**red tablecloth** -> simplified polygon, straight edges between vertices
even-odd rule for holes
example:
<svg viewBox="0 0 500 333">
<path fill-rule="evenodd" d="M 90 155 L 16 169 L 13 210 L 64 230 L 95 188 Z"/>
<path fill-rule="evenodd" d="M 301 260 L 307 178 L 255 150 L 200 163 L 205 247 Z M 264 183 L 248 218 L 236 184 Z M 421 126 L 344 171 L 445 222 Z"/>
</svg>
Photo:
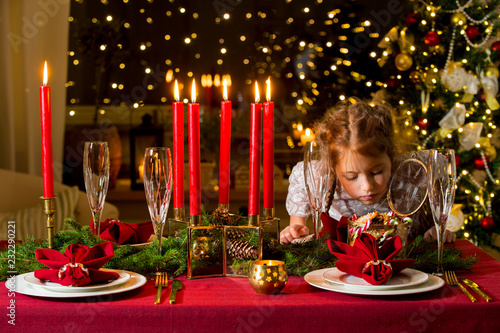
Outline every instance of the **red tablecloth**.
<svg viewBox="0 0 500 333">
<path fill-rule="evenodd" d="M 431 292 L 401 296 L 354 296 L 323 290 L 310 286 L 300 277 L 291 277 L 282 294 L 274 296 L 264 296 L 256 294 L 245 278 L 213 278 L 188 280 L 184 277 L 179 278 L 184 282 L 184 289 L 178 293 L 178 304 L 168 305 L 169 288 L 163 291 L 162 305 L 153 305 L 155 290 L 152 280 L 138 290 L 114 295 L 76 299 L 56 299 L 32 297 L 19 294 L 9 298 L 3 282 L 0 286 L 0 305 L 4 314 L 0 317 L 0 332 L 14 331 L 14 327 L 8 324 L 7 307 L 15 298 L 15 331 L 25 331 L 78 332 L 88 331 L 107 332 L 152 332 L 157 329 L 162 332 L 272 332 L 345 331 L 422 332 L 426 331 L 461 332 L 469 331 L 480 332 L 500 332 L 500 263 L 467 241 L 458 239 L 456 245 L 464 250 L 465 255 L 477 254 L 479 261 L 473 268 L 473 272 L 459 275 L 471 278 L 482 286 L 485 291 L 493 297 L 494 302 L 488 303 L 481 299 L 474 304 L 457 288 L 447 286 Z"/>
</svg>

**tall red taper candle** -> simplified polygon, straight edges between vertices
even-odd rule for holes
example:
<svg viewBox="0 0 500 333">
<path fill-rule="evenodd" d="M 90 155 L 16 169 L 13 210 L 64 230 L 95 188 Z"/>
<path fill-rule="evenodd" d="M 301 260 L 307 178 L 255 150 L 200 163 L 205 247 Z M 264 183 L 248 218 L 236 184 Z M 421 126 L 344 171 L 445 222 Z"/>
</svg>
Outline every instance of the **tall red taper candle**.
<svg viewBox="0 0 500 333">
<path fill-rule="evenodd" d="M 263 205 L 264 209 L 269 208 L 274 208 L 274 104 L 271 100 L 271 89 L 270 78 L 267 79 L 267 91 L 266 98 L 267 102 L 263 103 L 263 177 Z"/>
<path fill-rule="evenodd" d="M 258 216 L 260 212 L 259 208 L 260 198 L 260 176 L 261 142 L 262 118 L 262 105 L 258 103 L 260 98 L 259 95 L 258 85 L 256 81 L 255 86 L 255 103 L 251 103 L 250 135 L 250 152 L 249 175 L 249 209 L 248 214 Z"/>
<path fill-rule="evenodd" d="M 220 152 L 219 175 L 219 205 L 229 205 L 230 171 L 230 160 L 231 138 L 231 113 L 232 103 L 228 99 L 227 83 L 225 79 L 223 82 L 224 90 L 224 101 L 221 102 L 220 139 Z"/>
<path fill-rule="evenodd" d="M 201 215 L 201 184 L 200 175 L 201 171 L 200 166 L 200 129 L 199 108 L 199 104 L 195 103 L 196 99 L 196 93 L 194 80 L 193 79 L 192 92 L 192 102 L 188 104 L 188 121 L 189 141 L 188 139 L 189 147 L 189 175 L 190 197 L 190 215 Z"/>
<path fill-rule="evenodd" d="M 40 101 L 41 123 L 41 136 L 42 156 L 43 178 L 43 194 L 44 198 L 54 198 L 53 166 L 52 136 L 51 115 L 51 109 L 50 86 L 47 85 L 48 78 L 47 71 L 47 62 L 45 61 L 44 65 L 43 84 L 40 88 Z"/>
<path fill-rule="evenodd" d="M 175 80 L 174 95 L 176 102 L 172 103 L 173 111 L 173 143 L 174 177 L 174 208 L 184 208 L 184 118 L 183 107 L 184 103 L 179 101 L 180 99 L 179 90 L 177 80 Z"/>
</svg>

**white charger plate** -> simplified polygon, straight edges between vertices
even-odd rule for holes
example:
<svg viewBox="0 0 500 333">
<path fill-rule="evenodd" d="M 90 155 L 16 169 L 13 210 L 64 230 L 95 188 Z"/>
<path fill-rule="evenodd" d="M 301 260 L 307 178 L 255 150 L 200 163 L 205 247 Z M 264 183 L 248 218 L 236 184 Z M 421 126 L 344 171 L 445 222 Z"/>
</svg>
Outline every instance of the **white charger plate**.
<svg viewBox="0 0 500 333">
<path fill-rule="evenodd" d="M 33 271 L 24 276 L 25 283 L 32 285 L 45 288 L 46 289 L 59 292 L 68 292 L 72 293 L 77 292 L 81 292 L 94 291 L 99 289 L 108 288 L 124 283 L 130 279 L 130 274 L 122 270 L 104 269 L 101 270 L 108 271 L 112 271 L 117 272 L 120 276 L 116 279 L 109 282 L 103 282 L 95 284 L 80 286 L 64 286 L 54 282 L 41 280 L 35 277 Z"/>
<path fill-rule="evenodd" d="M 100 289 L 92 291 L 78 292 L 66 293 L 68 292 L 59 292 L 46 289 L 46 288 L 28 284 L 23 278 L 30 273 L 21 274 L 15 277 L 15 281 L 16 283 L 14 292 L 18 293 L 33 296 L 55 298 L 73 298 L 86 297 L 101 296 L 115 294 L 137 289 L 146 283 L 147 279 L 143 275 L 130 271 L 126 271 L 130 275 L 130 279 L 124 283 L 107 288 Z M 6 288 L 9 284 L 5 284 Z"/>
<path fill-rule="evenodd" d="M 343 285 L 334 284 L 329 282 L 324 279 L 323 274 L 332 268 L 327 268 L 325 269 L 317 270 L 309 273 L 304 277 L 305 281 L 311 285 L 321 289 L 348 294 L 359 295 L 370 295 L 381 296 L 400 295 L 413 294 L 426 292 L 438 289 L 444 285 L 444 281 L 440 278 L 432 275 L 428 275 L 428 279 L 423 283 L 405 288 L 382 290 L 367 290 L 351 288 L 346 287 Z"/>
<path fill-rule="evenodd" d="M 335 284 L 341 285 L 347 288 L 366 290 L 384 290 L 400 288 L 404 288 L 423 283 L 423 282 L 427 281 L 429 275 L 420 271 L 408 268 L 403 270 L 396 275 L 392 276 L 384 285 L 373 285 L 362 279 L 343 272 L 336 268 L 332 268 L 324 272 L 323 276 L 326 281 Z"/>
</svg>

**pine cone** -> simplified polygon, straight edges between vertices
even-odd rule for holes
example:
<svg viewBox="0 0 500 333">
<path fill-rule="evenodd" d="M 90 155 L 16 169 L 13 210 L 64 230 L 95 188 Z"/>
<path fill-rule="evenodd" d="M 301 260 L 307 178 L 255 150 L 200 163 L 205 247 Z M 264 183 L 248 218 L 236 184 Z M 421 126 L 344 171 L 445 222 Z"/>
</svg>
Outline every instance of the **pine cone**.
<svg viewBox="0 0 500 333">
<path fill-rule="evenodd" d="M 239 240 L 226 240 L 227 253 L 230 259 L 256 260 L 258 256 L 258 251 L 256 247 L 245 241 Z"/>
<path fill-rule="evenodd" d="M 229 223 L 229 211 L 226 209 L 219 207 L 212 213 L 213 220 L 214 220 L 213 224 L 218 225 L 228 225 Z"/>
<path fill-rule="evenodd" d="M 226 234 L 228 239 L 234 241 L 239 240 L 245 237 L 245 232 L 240 229 L 231 227 L 229 228 L 225 228 L 226 230 Z"/>
</svg>

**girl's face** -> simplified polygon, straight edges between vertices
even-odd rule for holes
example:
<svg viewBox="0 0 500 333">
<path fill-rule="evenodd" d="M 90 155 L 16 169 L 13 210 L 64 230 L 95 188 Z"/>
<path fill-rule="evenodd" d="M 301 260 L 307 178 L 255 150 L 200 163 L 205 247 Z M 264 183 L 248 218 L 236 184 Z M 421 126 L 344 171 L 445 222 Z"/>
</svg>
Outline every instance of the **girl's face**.
<svg viewBox="0 0 500 333">
<path fill-rule="evenodd" d="M 372 205 L 377 203 L 385 195 L 391 174 L 391 161 L 388 155 L 384 153 L 377 156 L 367 156 L 348 150 L 340 158 L 335 170 L 338 178 L 342 186 L 349 196 L 365 205 Z"/>
</svg>

